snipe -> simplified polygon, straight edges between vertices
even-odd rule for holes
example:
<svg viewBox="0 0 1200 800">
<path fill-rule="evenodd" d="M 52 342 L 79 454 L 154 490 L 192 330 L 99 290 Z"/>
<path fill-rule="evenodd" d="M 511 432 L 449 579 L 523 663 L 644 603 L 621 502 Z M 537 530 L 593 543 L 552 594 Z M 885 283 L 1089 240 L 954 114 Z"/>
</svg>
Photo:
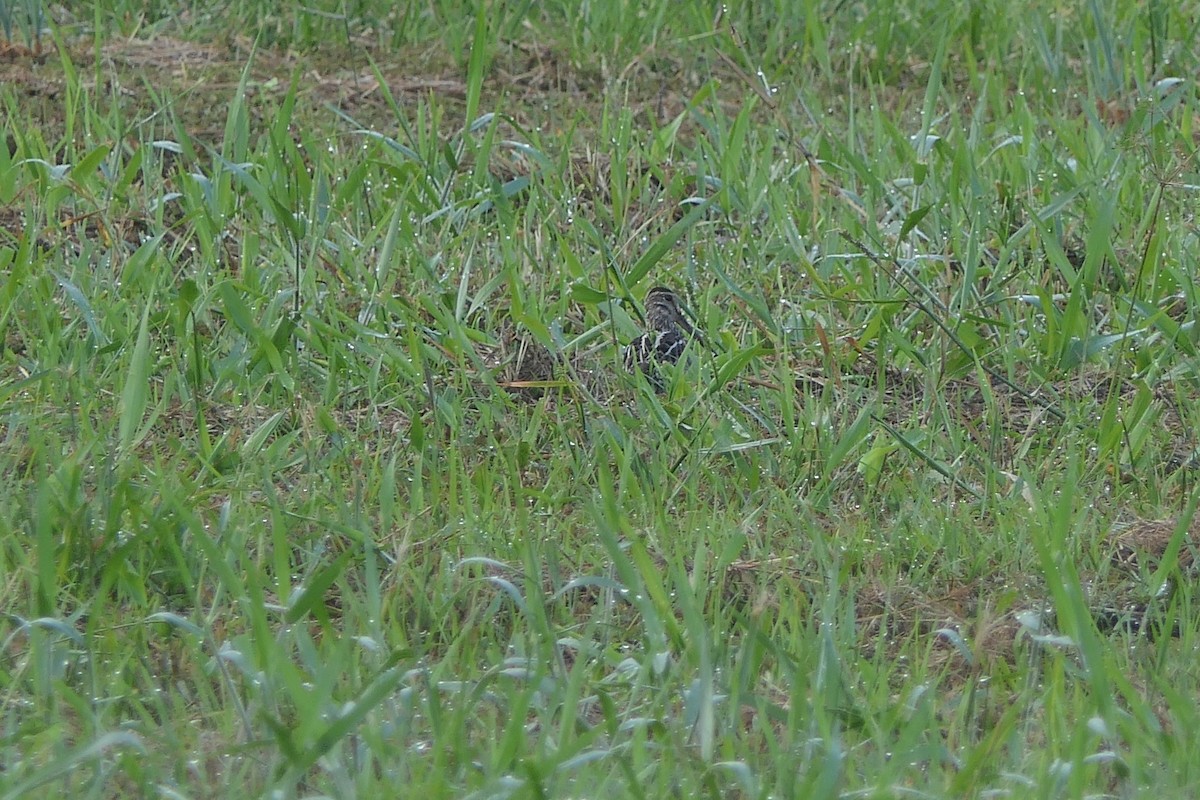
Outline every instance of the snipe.
<svg viewBox="0 0 1200 800">
<path fill-rule="evenodd" d="M 674 364 L 681 358 L 689 342 L 697 333 L 685 316 L 678 295 L 672 290 L 660 286 L 650 289 L 646 296 L 645 303 L 647 331 L 629 343 L 623 350 L 624 363 L 627 369 L 641 371 L 658 390 L 663 388 L 655 366 L 655 362 Z"/>
<path fill-rule="evenodd" d="M 1175 563 L 1179 571 L 1157 588 L 1152 599 L 1147 597 L 1130 584 L 1117 592 L 1115 603 L 1108 603 L 1094 609 L 1094 618 L 1099 629 L 1103 631 L 1122 629 L 1134 633 L 1144 633 L 1152 638 L 1161 635 L 1179 636 L 1182 620 L 1164 618 L 1176 588 L 1177 579 L 1189 580 L 1195 578 L 1197 567 L 1194 549 L 1200 546 L 1200 514 L 1196 514 L 1184 535 Z M 1108 534 L 1106 544 L 1113 567 L 1126 576 L 1123 584 L 1158 569 L 1181 522 L 1176 518 L 1153 520 L 1140 519 L 1114 527 Z"/>
<path fill-rule="evenodd" d="M 1140 569 L 1156 570 L 1178 528 L 1180 519 L 1170 518 L 1157 520 L 1140 520 L 1114 528 L 1109 535 L 1112 563 L 1117 567 L 1129 572 L 1136 572 Z M 1178 555 L 1178 566 L 1186 572 L 1194 567 L 1193 547 L 1200 545 L 1200 514 L 1196 514 L 1184 536 Z"/>
</svg>

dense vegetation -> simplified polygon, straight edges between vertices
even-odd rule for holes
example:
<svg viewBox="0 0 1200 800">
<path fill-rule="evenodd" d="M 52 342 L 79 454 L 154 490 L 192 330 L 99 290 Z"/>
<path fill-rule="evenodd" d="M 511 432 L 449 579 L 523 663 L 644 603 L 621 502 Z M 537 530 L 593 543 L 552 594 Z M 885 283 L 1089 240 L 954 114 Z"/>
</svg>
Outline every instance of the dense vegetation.
<svg viewBox="0 0 1200 800">
<path fill-rule="evenodd" d="M 1197 3 L 806 2 L 708 3 L 691 0 L 280 4 L 261 1 L 43 4 L 4 4 L 0 96 L 8 122 L 0 168 L 0 797 L 422 796 L 427 798 L 1192 796 L 1200 782 L 1198 617 L 1188 573 L 1200 393 L 1196 222 Z M 655 383 L 625 367 L 620 348 L 643 331 L 641 300 L 656 284 L 677 291 L 702 335 Z M 1154 560 L 1113 560 L 1122 521 L 1182 513 Z"/>
</svg>

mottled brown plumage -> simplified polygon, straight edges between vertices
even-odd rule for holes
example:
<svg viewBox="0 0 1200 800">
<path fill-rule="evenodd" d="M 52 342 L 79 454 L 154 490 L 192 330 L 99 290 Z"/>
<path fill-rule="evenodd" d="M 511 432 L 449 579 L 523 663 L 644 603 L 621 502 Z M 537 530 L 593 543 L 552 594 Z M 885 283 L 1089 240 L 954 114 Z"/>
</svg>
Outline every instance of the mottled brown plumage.
<svg viewBox="0 0 1200 800">
<path fill-rule="evenodd" d="M 1112 546 L 1111 558 L 1114 565 L 1128 571 L 1157 568 L 1179 525 L 1179 518 L 1155 520 L 1139 520 L 1113 529 L 1108 536 Z M 1194 562 L 1193 548 L 1200 543 L 1200 512 L 1194 516 L 1178 552 L 1178 565 L 1185 570 L 1191 569 Z"/>
<path fill-rule="evenodd" d="M 681 332 L 690 336 L 695 335 L 695 331 L 683 313 L 683 306 L 677 294 L 672 290 L 662 287 L 653 287 L 646 295 L 645 304 L 647 325 L 652 330 L 660 332 Z"/>
<path fill-rule="evenodd" d="M 1126 576 L 1101 595 L 1104 602 L 1093 609 L 1094 620 L 1101 631 L 1119 630 L 1147 635 L 1152 638 L 1163 635 L 1178 636 L 1181 631 L 1181 620 L 1166 616 L 1179 579 L 1188 580 L 1196 575 L 1195 547 L 1200 546 L 1200 514 L 1196 514 L 1185 534 L 1177 555 L 1176 563 L 1181 573 L 1168 578 L 1160 586 L 1137 588 L 1137 578 L 1145 576 L 1159 568 L 1180 523 L 1179 518 L 1152 520 L 1138 520 L 1113 527 L 1104 542 L 1113 568 Z M 1154 596 L 1147 596 L 1145 589 L 1152 591 Z"/>
<path fill-rule="evenodd" d="M 648 292 L 645 301 L 647 331 L 624 348 L 624 363 L 629 371 L 640 370 L 658 389 L 663 388 L 655 367 L 655 362 L 676 363 L 682 356 L 690 339 L 697 334 L 684 315 L 678 295 L 669 289 L 662 287 L 654 287 Z"/>
</svg>

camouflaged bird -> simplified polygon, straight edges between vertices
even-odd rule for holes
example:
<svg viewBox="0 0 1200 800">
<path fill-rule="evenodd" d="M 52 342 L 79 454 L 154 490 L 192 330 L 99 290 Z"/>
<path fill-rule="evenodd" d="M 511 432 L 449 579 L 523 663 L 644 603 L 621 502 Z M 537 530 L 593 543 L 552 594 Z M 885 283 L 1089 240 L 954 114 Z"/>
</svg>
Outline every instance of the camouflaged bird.
<svg viewBox="0 0 1200 800">
<path fill-rule="evenodd" d="M 655 366 L 656 362 L 675 364 L 681 358 L 689 341 L 698 335 L 684 315 L 678 295 L 671 290 L 660 286 L 650 289 L 644 302 L 647 331 L 628 344 L 623 351 L 623 358 L 626 368 L 631 371 L 637 370 L 643 373 L 657 389 L 662 390 L 663 386 Z"/>
<path fill-rule="evenodd" d="M 1192 521 L 1182 539 L 1175 563 L 1178 572 L 1167 578 L 1160 587 L 1148 587 L 1156 590 L 1152 599 L 1128 583 L 1140 575 L 1145 576 L 1158 569 L 1181 523 L 1178 518 L 1151 520 L 1140 519 L 1117 526 L 1109 532 L 1106 543 L 1111 563 L 1126 579 L 1118 584 L 1117 589 L 1102 596 L 1104 602 L 1092 613 L 1100 631 L 1123 630 L 1133 633 L 1144 633 L 1153 638 L 1160 635 L 1179 636 L 1182 629 L 1181 620 L 1166 618 L 1178 579 L 1194 580 L 1198 571 L 1194 548 L 1200 547 L 1200 513 Z"/>
<path fill-rule="evenodd" d="M 1122 570 L 1133 573 L 1157 569 L 1181 522 L 1178 518 L 1154 520 L 1139 520 L 1114 528 L 1109 535 L 1112 563 Z M 1177 559 L 1178 566 L 1186 573 L 1195 569 L 1193 546 L 1200 545 L 1200 513 L 1193 517 L 1188 530 L 1183 536 Z"/>
</svg>

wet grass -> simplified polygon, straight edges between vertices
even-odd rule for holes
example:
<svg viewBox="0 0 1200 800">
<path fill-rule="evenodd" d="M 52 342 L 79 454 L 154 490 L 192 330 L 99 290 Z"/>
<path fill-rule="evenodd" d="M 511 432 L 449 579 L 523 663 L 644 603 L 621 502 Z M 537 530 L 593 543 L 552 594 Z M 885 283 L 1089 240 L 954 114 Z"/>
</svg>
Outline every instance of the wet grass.
<svg viewBox="0 0 1200 800">
<path fill-rule="evenodd" d="M 170 2 L 49 10 L 42 30 L 7 8 L 0 102 L 11 122 L 0 158 L 0 579 L 0 797 L 46 796 L 808 797 L 1189 796 L 1197 786 L 1196 611 L 1174 556 L 1130 579 L 1111 567 L 1113 521 L 1190 509 L 1196 442 L 1195 4 L 1121 3 L 1075 9 L 907 0 L 876 5 L 643 3 L 436 3 L 322 8 L 239 1 L 207 10 Z M 659 392 L 623 368 L 618 347 L 639 334 L 639 299 L 656 283 L 678 290 L 704 336 Z M 1154 610 L 1175 637 L 1101 624 L 1098 609 L 1148 603 L 1168 578 L 1176 590 Z M 543 354 L 544 375 L 516 368 L 526 353 Z"/>
</svg>

